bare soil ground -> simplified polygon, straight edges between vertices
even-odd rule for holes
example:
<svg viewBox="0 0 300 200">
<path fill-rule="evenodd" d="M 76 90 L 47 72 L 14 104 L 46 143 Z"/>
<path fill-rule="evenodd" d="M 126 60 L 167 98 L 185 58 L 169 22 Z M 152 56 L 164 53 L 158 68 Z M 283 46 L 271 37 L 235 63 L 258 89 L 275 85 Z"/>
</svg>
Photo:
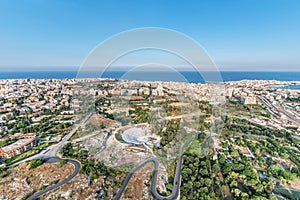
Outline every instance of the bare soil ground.
<svg viewBox="0 0 300 200">
<path fill-rule="evenodd" d="M 113 179 L 103 176 L 97 179 L 93 180 L 89 185 L 88 178 L 86 175 L 79 174 L 73 179 L 68 183 L 55 190 L 49 192 L 41 197 L 41 200 L 64 199 L 80 200 L 87 199 L 113 199 L 126 175 L 124 174 L 120 175 Z"/>
<path fill-rule="evenodd" d="M 124 194 L 123 195 L 122 200 L 138 200 L 136 199 L 142 200 L 146 200 L 153 199 L 153 198 L 150 193 L 150 186 L 151 180 L 150 180 L 153 170 L 153 164 L 149 163 L 137 171 L 132 177 L 128 185 Z"/>
<path fill-rule="evenodd" d="M 104 126 L 105 128 L 109 128 L 113 126 L 116 122 L 116 121 L 106 118 L 102 115 L 98 114 L 93 114 L 88 121 L 87 124 L 89 124 L 89 123 L 96 126 L 101 127 L 99 126 Z"/>
<path fill-rule="evenodd" d="M 8 176 L 0 179 L 0 192 L 1 196 L 0 199 L 20 199 L 27 194 L 40 190 L 44 187 L 51 185 L 60 180 L 62 180 L 69 176 L 74 170 L 74 166 L 71 164 L 66 164 L 62 166 L 58 163 L 51 163 L 53 164 L 46 163 L 34 169 L 29 169 L 29 165 L 27 162 L 12 169 L 8 169 Z"/>
<path fill-rule="evenodd" d="M 111 128 L 115 128 L 118 124 L 116 121 L 106 118 L 102 115 L 98 114 L 93 114 L 88 120 L 86 124 L 81 126 L 82 130 L 77 131 L 71 138 L 73 140 L 80 138 L 84 136 L 95 134 L 98 131 L 104 130 L 104 129 L 108 130 Z"/>
</svg>

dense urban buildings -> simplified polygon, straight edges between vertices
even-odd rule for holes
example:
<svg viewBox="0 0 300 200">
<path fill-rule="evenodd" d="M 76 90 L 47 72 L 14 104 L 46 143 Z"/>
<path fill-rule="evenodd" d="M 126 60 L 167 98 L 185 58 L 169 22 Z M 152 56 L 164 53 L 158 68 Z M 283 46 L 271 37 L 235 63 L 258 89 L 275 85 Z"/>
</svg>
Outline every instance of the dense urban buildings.
<svg viewBox="0 0 300 200">
<path fill-rule="evenodd" d="M 298 153 L 300 133 L 299 127 L 300 91 L 285 88 L 290 85 L 299 85 L 300 82 L 272 81 L 249 81 L 225 82 L 221 84 L 198 84 L 178 82 L 143 81 L 108 79 L 31 79 L 20 79 L 18 80 L 0 80 L 0 138 L 1 167 L 14 173 L 29 161 L 27 170 L 45 167 L 44 160 L 62 157 L 74 159 L 75 173 L 82 173 L 72 178 L 81 183 L 75 186 L 70 180 L 60 191 L 52 191 L 44 195 L 50 198 L 78 198 L 80 189 L 90 185 L 84 197 L 109 198 L 120 195 L 127 197 L 133 196 L 138 199 L 150 196 L 153 192 L 149 186 L 151 173 L 144 173 L 140 177 L 143 181 L 142 194 L 129 188 L 138 186 L 123 182 L 128 172 L 128 166 L 139 167 L 133 172 L 137 173 L 141 162 L 161 162 L 158 172 L 157 187 L 161 195 L 168 197 L 176 187 L 172 184 L 181 180 L 180 194 L 183 199 L 230 197 L 235 198 L 280 198 L 285 196 L 284 192 L 287 187 L 298 187 L 300 159 Z M 25 181 L 11 180 L 5 170 L 2 173 L 4 183 L 19 184 L 21 188 L 5 187 L 8 192 L 0 197 L 4 199 L 14 193 L 18 193 L 19 197 L 30 194 L 38 187 L 38 183 L 30 184 L 30 176 L 25 177 Z M 187 141 L 181 164 L 182 170 L 177 171 L 178 152 Z M 138 176 L 132 176 L 133 181 L 139 181 Z M 25 189 L 24 182 L 30 190 Z M 124 187 L 130 189 L 125 192 Z M 77 187 L 76 193 L 72 190 Z M 63 160 L 61 166 L 65 165 Z"/>
</svg>

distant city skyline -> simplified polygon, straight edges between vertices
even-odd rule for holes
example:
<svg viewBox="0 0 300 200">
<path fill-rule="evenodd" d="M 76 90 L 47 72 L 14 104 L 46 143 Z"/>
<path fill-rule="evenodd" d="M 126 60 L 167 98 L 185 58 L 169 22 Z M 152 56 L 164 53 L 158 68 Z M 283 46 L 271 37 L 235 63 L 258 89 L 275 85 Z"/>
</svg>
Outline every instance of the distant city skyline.
<svg viewBox="0 0 300 200">
<path fill-rule="evenodd" d="M 296 0 L 283 1 L 279 0 L 254 0 L 250 1 L 246 0 L 226 1 L 217 0 L 209 1 L 148 1 L 144 0 L 138 1 L 61 1 L 57 0 L 49 1 L 39 1 L 30 0 L 26 1 L 0 1 L 0 71 L 27 71 L 31 70 L 52 71 L 61 71 L 76 70 L 94 47 L 110 36 L 129 29 L 144 27 L 160 27 L 172 29 L 183 33 L 195 40 L 206 49 L 221 71 L 300 71 L 300 2 Z M 147 56 L 149 60 L 172 59 L 165 54 L 155 54 L 150 56 L 145 52 L 127 59 L 125 63 L 134 65 L 136 59 Z M 184 70 L 186 66 L 179 60 L 174 59 L 172 65 Z M 123 66 L 121 61 L 115 63 L 115 66 Z"/>
</svg>

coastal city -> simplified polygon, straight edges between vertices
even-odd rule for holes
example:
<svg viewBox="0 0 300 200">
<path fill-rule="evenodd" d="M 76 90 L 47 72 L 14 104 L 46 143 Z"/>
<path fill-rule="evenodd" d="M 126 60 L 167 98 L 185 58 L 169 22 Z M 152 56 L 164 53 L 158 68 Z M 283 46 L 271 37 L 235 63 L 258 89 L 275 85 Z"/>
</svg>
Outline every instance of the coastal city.
<svg viewBox="0 0 300 200">
<path fill-rule="evenodd" d="M 253 80 L 230 81 L 217 84 L 200 84 L 179 82 L 141 81 L 114 79 L 5 79 L 0 81 L 0 137 L 1 175 L 0 199 L 224 199 L 298 199 L 300 195 L 300 152 L 300 90 L 292 88 L 300 85 L 299 81 Z"/>
<path fill-rule="evenodd" d="M 0 0 L 0 200 L 300 200 L 300 11 L 300 0 L 236 0 L 232 1 L 210 0 L 171 0 L 87 0 L 22 0 Z"/>
</svg>

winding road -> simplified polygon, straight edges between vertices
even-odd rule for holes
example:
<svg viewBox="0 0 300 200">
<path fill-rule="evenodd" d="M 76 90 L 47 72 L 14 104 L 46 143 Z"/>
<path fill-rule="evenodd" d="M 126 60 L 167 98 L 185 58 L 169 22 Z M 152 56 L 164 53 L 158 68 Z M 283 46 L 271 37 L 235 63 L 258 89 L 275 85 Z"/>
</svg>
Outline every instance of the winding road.
<svg viewBox="0 0 300 200">
<path fill-rule="evenodd" d="M 72 130 L 70 133 L 63 137 L 63 139 L 57 144 L 45 152 L 42 152 L 34 157 L 30 157 L 32 158 L 29 160 L 38 159 L 42 159 L 49 163 L 59 162 L 63 160 L 64 160 L 74 165 L 75 168 L 73 173 L 70 176 L 54 185 L 49 186 L 43 190 L 33 194 L 32 196 L 27 199 L 33 200 L 38 198 L 42 195 L 50 191 L 59 187 L 68 182 L 75 177 L 78 173 L 81 167 L 81 166 L 80 162 L 75 160 L 66 158 L 67 159 L 62 159 L 58 157 L 58 153 L 59 151 L 64 145 L 73 135 L 79 128 L 81 125 L 85 124 L 92 114 L 93 113 L 90 113 L 84 117 Z"/>
<path fill-rule="evenodd" d="M 187 145 L 193 140 L 195 136 L 193 136 L 185 143 L 181 147 L 179 157 L 176 168 L 175 173 L 173 185 L 173 190 L 171 195 L 167 197 L 162 196 L 158 193 L 156 188 L 158 176 L 159 162 L 158 158 L 151 158 L 143 162 L 135 168 L 131 170 L 131 172 L 127 175 L 125 180 L 122 186 L 118 192 L 114 199 L 117 200 L 121 199 L 122 195 L 126 188 L 133 174 L 148 163 L 154 163 L 155 168 L 154 168 L 152 180 L 150 190 L 153 197 L 158 200 L 175 200 L 179 196 L 181 180 L 181 172 L 182 168 L 183 158 L 184 151 Z M 88 120 L 92 113 L 90 113 L 78 124 L 77 124 L 71 132 L 63 138 L 61 142 L 55 145 L 48 148 L 47 150 L 20 162 L 14 164 L 13 166 L 20 164 L 28 160 L 40 159 L 44 159 L 48 163 L 60 162 L 60 161 L 64 160 L 74 165 L 75 168 L 73 173 L 70 176 L 54 185 L 49 186 L 43 190 L 33 194 L 27 199 L 32 200 L 37 199 L 44 194 L 65 184 L 75 177 L 78 173 L 81 167 L 80 162 L 75 160 L 66 158 L 67 159 L 62 159 L 57 156 L 59 151 L 63 146 L 72 136 L 79 128 L 82 125 Z"/>
<path fill-rule="evenodd" d="M 62 159 L 58 157 L 59 150 L 65 145 L 65 144 L 73 135 L 78 130 L 81 125 L 85 124 L 92 114 L 90 111 L 83 119 L 65 136 L 63 138 L 58 144 L 48 147 L 47 150 L 43 151 L 38 154 L 28 158 L 9 166 L 9 167 L 13 167 L 17 165 L 21 164 L 27 161 L 38 159 L 42 159 L 46 161 L 48 163 L 60 162 L 60 161 L 64 160 L 74 165 L 75 168 L 73 173 L 70 176 L 54 185 L 49 186 L 43 190 L 33 194 L 32 196 L 27 199 L 31 199 L 30 200 L 36 199 L 42 195 L 50 191 L 59 187 L 68 182 L 75 177 L 78 173 L 81 167 L 81 166 L 80 162 L 75 160 L 66 158 L 67 159 Z"/>
<path fill-rule="evenodd" d="M 20 161 L 13 164 L 7 167 L 13 167 L 21 164 L 27 161 L 38 159 L 42 159 L 46 160 L 50 158 L 57 157 L 60 149 L 65 145 L 65 144 L 73 135 L 78 130 L 81 125 L 85 124 L 87 120 L 91 117 L 92 113 L 88 113 L 78 124 L 76 124 L 74 128 L 68 134 L 64 136 L 60 142 L 47 148 L 47 149 L 35 155 Z"/>
<path fill-rule="evenodd" d="M 150 189 L 152 196 L 157 200 L 174 200 L 178 198 L 180 189 L 181 179 L 181 172 L 182 168 L 183 158 L 184 151 L 187 145 L 193 140 L 195 136 L 189 139 L 186 143 L 181 146 L 179 157 L 176 168 L 173 185 L 173 190 L 171 195 L 167 197 L 162 196 L 158 193 L 156 188 L 158 176 L 159 162 L 160 161 L 156 158 L 151 158 L 143 162 L 133 169 L 131 171 L 126 177 L 124 182 L 114 199 L 115 200 L 120 200 L 122 196 L 122 195 L 126 188 L 133 174 L 148 163 L 154 163 L 154 167 L 153 176 Z"/>
<path fill-rule="evenodd" d="M 78 173 L 81 167 L 81 166 L 80 162 L 72 159 L 62 159 L 58 157 L 51 157 L 46 160 L 47 163 L 52 163 L 59 162 L 63 160 L 74 165 L 74 169 L 75 168 L 73 172 L 70 176 L 63 180 L 53 185 L 51 185 L 46 188 L 45 189 L 33 194 L 33 195 L 28 198 L 28 200 L 32 200 L 37 199 L 44 194 L 65 184 L 75 177 Z"/>
</svg>

